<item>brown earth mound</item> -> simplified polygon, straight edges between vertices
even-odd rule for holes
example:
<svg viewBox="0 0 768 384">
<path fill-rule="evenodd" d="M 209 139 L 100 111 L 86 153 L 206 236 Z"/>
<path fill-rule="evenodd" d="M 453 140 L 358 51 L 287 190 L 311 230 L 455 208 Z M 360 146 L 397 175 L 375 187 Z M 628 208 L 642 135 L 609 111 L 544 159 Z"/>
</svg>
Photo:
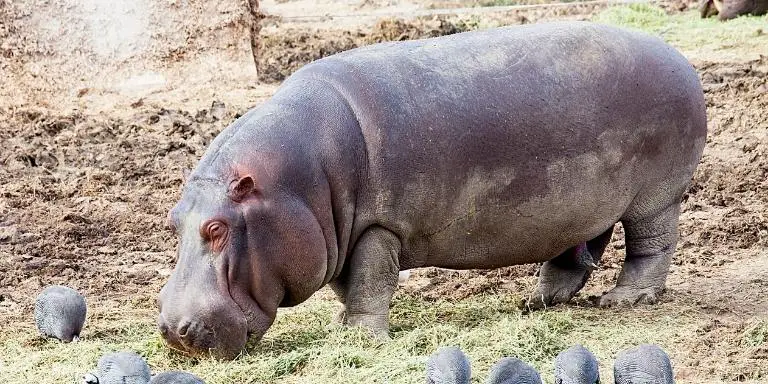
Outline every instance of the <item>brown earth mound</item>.
<svg viewBox="0 0 768 384">
<path fill-rule="evenodd" d="M 270 82 L 280 82 L 304 65 L 321 58 L 354 48 L 379 42 L 408 40 L 442 36 L 477 29 L 477 24 L 460 19 L 451 19 L 444 17 L 418 19 L 414 21 L 406 21 L 399 19 L 385 19 L 380 21 L 370 30 L 347 31 L 343 30 L 319 30 L 313 31 L 301 28 L 289 29 L 282 28 L 272 32 L 261 33 L 261 53 L 258 66 L 260 80 Z"/>
<path fill-rule="evenodd" d="M 321 28 L 310 29 L 305 25 L 298 24 L 291 26 L 287 23 L 278 28 L 264 28 L 260 34 L 260 53 L 258 58 L 259 78 L 265 82 L 278 82 L 283 80 L 302 66 L 312 61 L 340 52 L 362 46 L 381 42 L 409 40 L 443 36 L 477 29 L 481 27 L 480 17 L 476 16 L 442 16 L 421 17 L 408 20 L 389 18 L 380 20 L 372 27 L 358 27 L 348 30 Z M 485 25 L 511 25 L 550 20 L 585 20 L 605 5 L 588 4 L 570 7 L 548 8 L 509 11 L 493 15 L 484 15 L 482 20 Z"/>
</svg>

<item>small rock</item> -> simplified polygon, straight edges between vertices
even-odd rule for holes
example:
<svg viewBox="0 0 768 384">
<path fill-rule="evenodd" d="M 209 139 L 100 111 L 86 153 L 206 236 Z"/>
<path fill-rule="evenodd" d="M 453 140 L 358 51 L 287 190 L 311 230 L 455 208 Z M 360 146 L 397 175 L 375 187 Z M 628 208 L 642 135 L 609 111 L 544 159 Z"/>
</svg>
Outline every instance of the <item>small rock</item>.
<svg viewBox="0 0 768 384">
<path fill-rule="evenodd" d="M 217 121 L 222 120 L 225 116 L 226 111 L 225 104 L 222 102 L 217 101 L 213 101 L 209 111 L 210 115 L 213 119 Z"/>
</svg>

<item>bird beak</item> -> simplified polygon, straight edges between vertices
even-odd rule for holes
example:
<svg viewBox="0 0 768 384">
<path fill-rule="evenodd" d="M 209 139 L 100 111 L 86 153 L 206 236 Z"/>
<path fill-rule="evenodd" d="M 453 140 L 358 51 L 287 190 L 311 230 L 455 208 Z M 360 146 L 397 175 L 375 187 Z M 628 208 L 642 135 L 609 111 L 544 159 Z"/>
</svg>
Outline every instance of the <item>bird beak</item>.
<svg viewBox="0 0 768 384">
<path fill-rule="evenodd" d="M 99 379 L 95 375 L 88 373 L 83 376 L 83 379 L 82 383 L 85 384 L 97 384 L 99 383 Z"/>
</svg>

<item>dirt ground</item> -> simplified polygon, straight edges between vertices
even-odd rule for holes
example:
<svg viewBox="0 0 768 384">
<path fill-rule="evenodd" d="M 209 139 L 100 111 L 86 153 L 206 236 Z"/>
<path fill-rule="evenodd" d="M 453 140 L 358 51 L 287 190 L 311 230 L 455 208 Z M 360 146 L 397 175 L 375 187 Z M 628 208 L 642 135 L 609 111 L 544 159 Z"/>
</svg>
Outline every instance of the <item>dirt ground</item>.
<svg viewBox="0 0 768 384">
<path fill-rule="evenodd" d="M 47 284 L 67 284 L 93 297 L 126 297 L 151 302 L 172 270 L 176 240 L 165 227 L 166 213 L 179 196 L 184 170 L 192 168 L 216 134 L 248 109 L 267 98 L 283 78 L 304 63 L 334 52 L 373 42 L 431 36 L 478 28 L 481 18 L 427 18 L 407 22 L 390 19 L 376 24 L 319 30 L 300 22 L 280 21 L 278 13 L 291 17 L 292 2 L 262 3 L 274 15 L 266 20 L 257 81 L 245 31 L 250 26 L 241 8 L 193 11 L 219 15 L 199 30 L 182 23 L 185 38 L 160 46 L 153 45 L 158 35 L 135 37 L 140 45 L 96 47 L 87 52 L 77 48 L 83 36 L 58 46 L 31 32 L 40 21 L 37 9 L 43 2 L 26 1 L 26 10 L 8 0 L 0 0 L 0 69 L 11 74 L 0 87 L 0 324 L 28 322 L 36 293 Z M 728 380 L 739 381 L 754 373 L 755 360 L 768 358 L 768 344 L 747 345 L 732 342 L 752 326 L 750 318 L 768 313 L 768 114 L 768 55 L 749 62 L 694 61 L 706 92 L 709 120 L 709 137 L 703 160 L 686 195 L 678 249 L 664 300 L 699 313 L 709 323 L 691 343 L 687 360 L 678 363 L 684 375 L 708 364 L 730 364 Z M 464 297 L 481 292 L 530 289 L 535 264 L 490 271 L 448 271 L 431 268 L 417 271 L 404 290 L 427 298 Z M 600 268 L 575 305 L 590 305 L 590 298 L 613 286 L 623 255 L 623 234 L 619 226 Z M 587 19 L 598 6 L 512 12 L 504 17 L 507 23 L 523 23 L 560 18 Z M 375 9 L 428 9 L 423 3 L 351 2 L 335 12 Z M 62 53 L 69 50 L 80 55 L 70 63 Z M 111 60 L 98 55 L 98 49 L 108 50 Z M 687 4 L 668 6 L 671 11 L 687 8 Z M 123 56 L 116 71 L 114 56 Z M 220 31 L 215 37 L 204 32 Z"/>
</svg>

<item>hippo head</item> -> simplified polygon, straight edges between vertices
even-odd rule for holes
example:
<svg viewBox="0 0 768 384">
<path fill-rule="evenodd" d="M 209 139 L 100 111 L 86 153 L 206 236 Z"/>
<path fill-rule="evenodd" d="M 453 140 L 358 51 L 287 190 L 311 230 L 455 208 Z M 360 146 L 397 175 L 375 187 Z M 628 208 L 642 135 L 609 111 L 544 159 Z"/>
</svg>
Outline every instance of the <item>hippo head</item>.
<svg viewBox="0 0 768 384">
<path fill-rule="evenodd" d="M 280 172 L 263 172 L 259 175 L 241 170 L 228 172 L 228 177 L 193 175 L 187 182 L 180 200 L 168 215 L 169 226 L 180 238 L 176 266 L 169 280 L 160 293 L 158 303 L 160 310 L 158 325 L 163 336 L 172 347 L 193 354 L 207 354 L 226 359 L 234 358 L 245 345 L 250 334 L 260 339 L 274 321 L 278 307 L 295 305 L 305 300 L 325 283 L 328 260 L 325 237 L 321 228 L 307 201 L 286 190 L 269 175 Z"/>
</svg>

